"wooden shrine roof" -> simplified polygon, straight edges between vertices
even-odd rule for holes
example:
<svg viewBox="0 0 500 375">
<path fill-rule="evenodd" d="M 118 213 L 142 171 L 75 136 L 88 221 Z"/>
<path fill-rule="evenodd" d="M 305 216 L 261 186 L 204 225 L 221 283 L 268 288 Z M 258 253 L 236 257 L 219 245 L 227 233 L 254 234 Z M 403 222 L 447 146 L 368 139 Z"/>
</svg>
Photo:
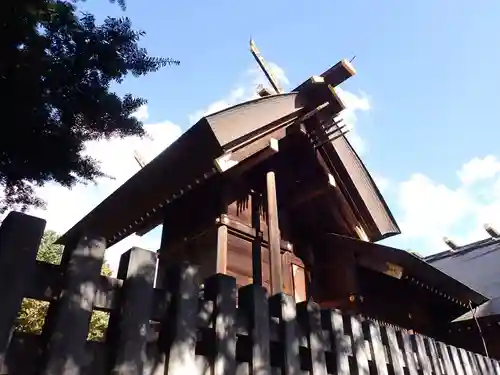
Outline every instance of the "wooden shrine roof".
<svg viewBox="0 0 500 375">
<path fill-rule="evenodd" d="M 468 312 L 454 320 L 455 323 L 467 323 L 475 318 L 485 320 L 490 320 L 496 322 L 500 320 L 500 272 L 498 271 L 500 260 L 500 238 L 491 237 L 485 239 L 461 246 L 454 250 L 449 250 L 431 255 L 424 259 L 438 269 L 481 293 L 490 299 L 482 305 L 477 308 L 474 313 Z"/>
<path fill-rule="evenodd" d="M 479 291 L 490 298 L 500 298 L 500 274 L 499 270 L 500 258 L 500 238 L 489 238 L 459 247 L 454 250 L 450 250 L 428 256 L 425 260 L 441 271 L 459 280 L 465 284 Z"/>
<path fill-rule="evenodd" d="M 215 167 L 214 161 L 241 148 L 243 144 L 258 151 L 262 147 L 262 135 L 267 131 L 299 120 L 323 104 L 330 104 L 319 115 L 333 117 L 345 108 L 333 89 L 355 73 L 353 68 L 347 61 L 341 61 L 321 75 L 324 83 L 319 83 L 313 78 L 305 82 L 289 93 L 269 96 L 245 102 L 202 118 L 179 138 L 96 207 L 61 237 L 57 243 L 67 244 L 86 232 L 92 232 L 104 236 L 110 246 L 133 233 L 144 233 L 161 223 L 163 208 L 185 195 L 200 190 L 217 175 L 223 173 Z M 343 195 L 354 213 L 365 225 L 370 240 L 375 241 L 401 232 L 373 180 L 360 159 L 346 138 L 342 136 L 331 142 L 324 142 L 318 150 L 327 169 L 335 172 Z"/>
<path fill-rule="evenodd" d="M 327 243 L 344 251 L 354 251 L 359 263 L 377 271 L 383 273 L 389 271 L 390 266 L 396 266 L 401 273 L 397 276 L 408 280 L 416 285 L 440 296 L 452 300 L 467 309 L 469 300 L 475 307 L 488 301 L 488 297 L 460 281 L 436 268 L 431 264 L 407 251 L 379 244 L 367 242 L 338 235 L 331 234 L 324 237 Z"/>
</svg>

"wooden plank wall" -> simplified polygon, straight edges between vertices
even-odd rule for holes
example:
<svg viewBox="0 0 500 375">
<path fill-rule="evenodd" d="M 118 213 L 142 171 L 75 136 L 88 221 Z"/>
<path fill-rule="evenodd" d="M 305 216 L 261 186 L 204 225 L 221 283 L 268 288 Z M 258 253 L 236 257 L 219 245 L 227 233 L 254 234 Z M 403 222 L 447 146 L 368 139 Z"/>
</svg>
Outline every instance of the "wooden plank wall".
<svg viewBox="0 0 500 375">
<path fill-rule="evenodd" d="M 228 252 L 227 275 L 234 277 L 236 279 L 237 287 L 241 287 L 253 283 L 253 273 L 252 254 L 253 248 L 252 239 L 241 234 L 231 231 L 228 237 Z M 282 249 L 281 260 L 283 272 L 283 291 L 287 294 L 295 296 L 297 290 L 297 295 L 301 301 L 306 299 L 306 278 L 301 276 L 301 271 L 305 269 L 303 262 L 296 256 L 292 252 Z M 262 286 L 270 293 L 270 277 L 269 250 L 265 243 L 260 246 L 261 256 Z M 293 270 L 296 270 L 297 275 L 294 279 Z"/>
<path fill-rule="evenodd" d="M 249 227 L 258 226 L 261 232 L 267 232 L 267 221 L 264 214 L 263 208 L 258 206 L 254 208 L 259 210 L 258 216 L 259 220 L 258 225 L 252 221 L 252 201 L 252 196 L 249 194 L 248 196 L 238 200 L 230 204 L 228 208 L 228 216 L 229 218 Z"/>
<path fill-rule="evenodd" d="M 244 198 L 230 204 L 227 211 L 227 221 L 226 225 L 230 228 L 228 239 L 228 253 L 227 274 L 236 278 L 238 287 L 244 286 L 253 282 L 253 270 L 254 266 L 252 258 L 253 249 L 256 246 L 260 247 L 262 285 L 270 292 L 271 287 L 270 282 L 270 254 L 267 241 L 267 221 L 265 215 L 265 207 L 255 207 L 253 200 L 253 196 L 250 194 Z M 293 247 L 287 247 L 289 241 L 283 240 L 281 243 L 281 258 L 283 277 L 282 283 L 283 291 L 290 295 L 294 295 L 294 286 L 292 272 L 292 262 L 304 268 L 303 262 L 298 257 L 293 254 Z M 305 281 L 304 285 L 300 285 L 298 289 L 305 291 Z M 258 214 L 253 216 L 253 210 L 258 210 Z"/>
<path fill-rule="evenodd" d="M 225 275 L 216 275 L 205 280 L 202 294 L 197 268 L 187 264 L 168 270 L 164 288 L 153 289 L 155 254 L 138 248 L 131 249 L 121 259 L 119 280 L 98 275 L 106 242 L 97 237 L 86 236 L 73 248 L 66 248 L 68 263 L 60 267 L 34 261 L 44 227 L 42 220 L 19 213 L 10 213 L 0 230 L 0 374 L 98 375 L 103 374 L 231 375 L 304 374 L 384 374 L 415 374 L 500 375 L 500 365 L 498 361 L 375 321 L 333 310 L 322 310 L 312 301 L 296 304 L 291 296 L 281 293 L 268 298 L 262 286 L 249 285 L 237 290 L 235 278 Z M 11 334 L 23 297 L 42 299 L 51 302 L 53 315 L 49 326 L 42 336 Z M 88 342 L 86 338 L 90 311 L 97 308 L 112 312 L 105 342 Z M 157 332 L 147 328 L 151 322 L 157 322 L 161 327 Z"/>
</svg>

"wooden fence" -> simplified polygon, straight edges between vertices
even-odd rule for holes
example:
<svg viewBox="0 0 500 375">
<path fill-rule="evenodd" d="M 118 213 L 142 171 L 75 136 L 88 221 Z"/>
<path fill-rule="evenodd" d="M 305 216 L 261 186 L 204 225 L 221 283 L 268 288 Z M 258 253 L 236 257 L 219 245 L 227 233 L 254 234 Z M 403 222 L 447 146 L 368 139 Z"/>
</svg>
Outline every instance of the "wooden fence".
<svg viewBox="0 0 500 375">
<path fill-rule="evenodd" d="M 169 272 L 163 290 L 153 288 L 156 260 L 156 254 L 135 247 L 122 256 L 117 279 L 99 275 L 106 246 L 100 238 L 84 237 L 72 248 L 66 247 L 61 266 L 37 262 L 35 258 L 45 224 L 44 220 L 18 213 L 10 213 L 0 228 L 0 374 L 72 374 L 121 374 L 216 375 L 245 374 L 259 375 L 276 374 L 385 374 L 401 375 L 405 374 L 500 375 L 499 362 L 398 328 L 380 325 L 375 321 L 344 315 L 336 310 L 320 310 L 313 301 L 296 305 L 290 296 L 282 294 L 267 298 L 264 288 L 252 285 L 237 290 L 235 280 L 225 275 L 217 275 L 205 280 L 201 291 L 195 266 L 185 265 Z M 13 329 L 22 301 L 27 297 L 51 302 L 42 334 L 37 336 L 14 333 Z M 108 331 L 104 342 L 87 342 L 90 317 L 93 309 L 110 311 Z M 159 325 L 158 331 L 150 328 Z"/>
</svg>

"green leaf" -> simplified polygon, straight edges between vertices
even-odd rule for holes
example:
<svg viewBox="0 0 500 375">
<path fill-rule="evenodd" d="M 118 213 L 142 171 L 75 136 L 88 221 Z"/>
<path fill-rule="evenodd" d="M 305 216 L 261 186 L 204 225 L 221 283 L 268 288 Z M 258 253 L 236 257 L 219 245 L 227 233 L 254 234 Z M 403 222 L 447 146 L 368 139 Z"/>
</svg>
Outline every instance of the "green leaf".
<svg viewBox="0 0 500 375">
<path fill-rule="evenodd" d="M 156 71 L 168 65 L 179 65 L 178 60 L 151 56 L 139 43 L 145 32 L 133 29 L 130 19 L 108 17 L 100 25 L 92 14 L 77 12 L 77 2 L 65 0 L 6 0 L 0 2 L 0 22 L 2 29 L 0 36 L 0 77 L 1 111 L 12 119 L 3 122 L 3 131 L 0 140 L 0 188 L 5 193 L 0 199 L 0 213 L 10 208 L 42 207 L 44 203 L 35 193 L 35 187 L 54 182 L 69 188 L 79 182 L 90 182 L 104 176 L 96 159 L 83 153 L 86 142 L 95 140 L 144 135 L 143 124 L 131 115 L 147 100 L 128 94 L 121 97 L 111 90 L 111 86 L 122 81 L 129 76 L 139 77 Z M 124 1 L 117 1 L 124 8 Z"/>
</svg>

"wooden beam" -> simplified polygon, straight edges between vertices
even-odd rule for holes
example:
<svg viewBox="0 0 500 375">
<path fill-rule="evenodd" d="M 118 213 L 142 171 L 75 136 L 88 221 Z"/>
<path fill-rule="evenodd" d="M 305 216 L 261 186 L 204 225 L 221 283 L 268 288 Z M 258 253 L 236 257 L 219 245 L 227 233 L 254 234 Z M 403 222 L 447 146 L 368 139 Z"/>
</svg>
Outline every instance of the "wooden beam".
<svg viewBox="0 0 500 375">
<path fill-rule="evenodd" d="M 357 261 L 359 265 L 379 273 L 385 274 L 389 276 L 393 277 L 397 279 L 401 279 L 403 275 L 404 271 L 403 267 L 394 263 L 392 263 L 376 257 L 371 254 L 363 254 L 357 256 Z"/>
<path fill-rule="evenodd" d="M 356 74 L 356 70 L 350 62 L 344 59 L 343 59 L 326 71 L 319 76 L 315 76 L 311 77 L 296 88 L 291 91 L 300 91 L 304 89 L 308 86 L 315 85 L 327 84 L 335 87 L 339 85 Z"/>
<path fill-rule="evenodd" d="M 307 108 L 301 107 L 281 118 L 274 121 L 254 132 L 246 136 L 244 141 L 242 141 L 236 146 L 227 151 L 226 154 L 230 152 L 235 154 L 240 150 L 247 148 L 253 144 L 266 137 L 273 136 L 271 137 L 280 139 L 287 134 L 287 129 L 302 123 L 318 115 L 327 108 L 329 107 L 330 102 L 326 101 L 312 108 Z M 252 155 L 245 152 L 243 152 L 244 158 Z M 240 157 L 235 159 L 239 161 L 243 159 Z M 280 135 L 280 130 L 283 130 Z"/>
<path fill-rule="evenodd" d="M 257 285 L 262 286 L 262 244 L 263 240 L 261 232 L 260 224 L 260 214 L 261 204 L 262 200 L 260 194 L 254 192 L 251 196 L 251 211 L 252 227 L 255 233 L 252 243 L 252 270 L 253 284 Z"/>
<path fill-rule="evenodd" d="M 370 240 L 364 229 L 361 224 L 359 224 L 355 226 L 354 229 L 361 241 L 370 242 Z"/>
<path fill-rule="evenodd" d="M 311 118 L 316 115 L 324 109 L 329 106 L 329 102 L 325 102 L 321 104 L 308 112 L 301 117 L 297 120 L 298 123 L 302 123 L 307 120 Z"/>
<path fill-rule="evenodd" d="M 217 236 L 216 259 L 216 274 L 226 274 L 227 270 L 228 260 L 228 226 L 227 228 L 228 221 L 226 217 L 221 217 L 217 229 Z M 219 202 L 220 206 L 219 208 L 221 215 L 227 215 L 228 211 L 232 187 L 228 184 L 224 184 L 220 190 Z"/>
<path fill-rule="evenodd" d="M 322 195 L 327 193 L 327 192 L 331 187 L 323 185 L 318 186 L 314 186 L 313 188 L 303 191 L 290 199 L 285 206 L 286 209 L 292 209 L 300 205 L 310 201 Z"/>
<path fill-rule="evenodd" d="M 344 193 L 347 189 L 347 188 L 336 171 L 330 171 L 330 170 L 324 157 L 324 150 L 316 150 L 316 156 L 318 161 L 327 176 L 329 184 L 336 187 L 332 190 L 340 202 L 339 208 L 338 209 L 347 222 L 351 223 L 351 230 L 358 235 L 359 239 L 365 237 L 369 239 L 369 238 L 365 231 L 366 225 L 353 210 L 348 200 L 349 196 Z"/>
<path fill-rule="evenodd" d="M 265 62 L 262 56 L 256 46 L 253 40 L 254 39 L 250 39 L 250 49 L 252 54 L 259 65 L 261 69 L 277 94 L 280 94 L 282 91 L 281 87 L 280 87 L 278 82 L 275 78 L 272 73 L 267 67 Z"/>
<path fill-rule="evenodd" d="M 270 262 L 271 289 L 272 295 L 275 295 L 282 292 L 282 270 L 280 244 L 280 236 L 278 210 L 276 188 L 276 177 L 274 171 L 269 171 L 266 175 L 267 199 L 267 220 L 268 230 Z"/>
<path fill-rule="evenodd" d="M 332 191 L 332 189 L 337 187 L 335 178 L 331 173 L 326 173 L 325 178 L 326 181 L 321 181 L 306 189 L 302 189 L 295 194 L 291 195 L 287 200 L 285 207 L 288 209 L 293 208 L 297 206 L 307 202 L 317 197 Z"/>
<path fill-rule="evenodd" d="M 284 129 L 285 133 L 288 128 L 293 124 L 294 124 L 299 117 L 304 114 L 305 108 L 303 107 L 298 107 L 287 114 L 240 137 L 227 143 L 224 147 L 224 152 L 235 152 L 244 148 L 245 148 L 263 138 L 265 138 L 278 131 Z"/>
<path fill-rule="evenodd" d="M 227 270 L 228 258 L 228 229 L 226 225 L 220 225 L 217 229 L 217 239 L 216 272 L 218 274 L 226 274 Z"/>
<path fill-rule="evenodd" d="M 264 85 L 259 85 L 257 88 L 257 93 L 260 97 L 264 97 L 272 95 L 272 93 L 266 88 L 262 86 Z"/>
<path fill-rule="evenodd" d="M 160 288 L 164 287 L 166 267 L 166 261 L 165 257 L 168 256 L 166 249 L 169 245 L 169 231 L 170 229 L 169 222 L 164 219 L 162 225 L 162 232 L 161 237 L 160 246 L 157 252 L 158 256 L 157 267 L 155 281 L 155 286 Z M 166 209 L 163 210 L 166 211 Z"/>
<path fill-rule="evenodd" d="M 221 217 L 215 220 L 222 220 L 228 228 L 228 233 L 230 234 L 234 232 L 234 234 L 243 236 L 246 238 L 250 237 L 251 238 L 258 236 L 262 236 L 262 245 L 266 247 L 268 244 L 268 233 L 261 232 L 257 233 L 253 227 L 249 226 L 238 221 L 233 219 L 226 215 L 221 215 Z M 280 245 L 283 251 L 293 251 L 293 244 L 285 240 L 281 240 Z"/>
<path fill-rule="evenodd" d="M 266 146 L 248 155 L 244 151 L 246 150 L 240 150 L 235 152 L 227 153 L 215 159 L 214 163 L 218 171 L 221 173 L 225 172 L 238 166 L 237 174 L 240 174 L 245 171 L 265 160 L 279 151 L 279 144 L 278 140 L 274 138 L 270 138 Z M 246 162 L 243 164 L 239 163 Z"/>
</svg>

